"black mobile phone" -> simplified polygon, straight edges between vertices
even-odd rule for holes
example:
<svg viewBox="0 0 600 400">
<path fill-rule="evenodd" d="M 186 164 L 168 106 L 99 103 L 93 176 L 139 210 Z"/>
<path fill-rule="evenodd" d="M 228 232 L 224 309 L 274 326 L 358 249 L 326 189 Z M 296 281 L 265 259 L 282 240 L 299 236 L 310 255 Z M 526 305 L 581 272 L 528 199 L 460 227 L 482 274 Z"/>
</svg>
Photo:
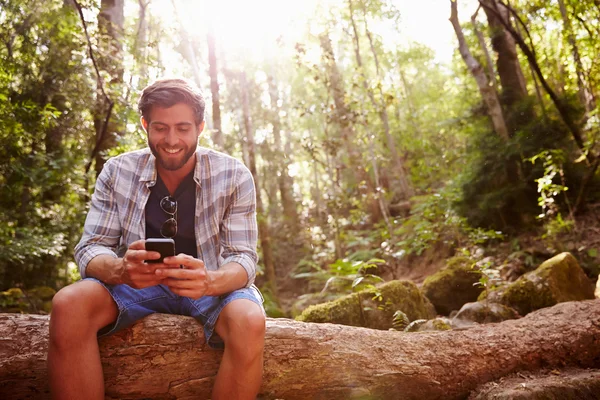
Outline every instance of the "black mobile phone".
<svg viewBox="0 0 600 400">
<path fill-rule="evenodd" d="M 175 243 L 173 239 L 169 238 L 148 238 L 145 242 L 145 249 L 148 251 L 154 251 L 159 252 L 161 256 L 160 259 L 152 260 L 145 260 L 145 263 L 162 263 L 165 257 L 174 256 L 175 254 Z"/>
</svg>

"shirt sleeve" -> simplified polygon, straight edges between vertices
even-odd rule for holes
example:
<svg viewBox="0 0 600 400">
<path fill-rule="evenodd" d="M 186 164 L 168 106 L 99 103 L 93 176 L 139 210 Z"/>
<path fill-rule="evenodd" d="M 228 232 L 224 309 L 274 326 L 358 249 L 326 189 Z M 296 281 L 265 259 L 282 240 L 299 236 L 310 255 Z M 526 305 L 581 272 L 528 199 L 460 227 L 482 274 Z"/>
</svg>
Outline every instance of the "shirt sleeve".
<svg viewBox="0 0 600 400">
<path fill-rule="evenodd" d="M 256 194 L 254 182 L 250 171 L 244 166 L 240 168 L 235 186 L 221 224 L 221 232 L 220 238 L 224 263 L 234 262 L 239 264 L 246 270 L 248 277 L 246 287 L 251 286 L 254 282 L 256 275 L 256 267 L 258 259 L 258 255 L 256 249 L 257 245 L 258 233 L 256 214 Z"/>
<path fill-rule="evenodd" d="M 118 210 L 114 192 L 114 180 L 113 175 L 115 167 L 113 161 L 108 159 L 97 179 L 94 193 L 91 200 L 90 209 L 87 215 L 81 240 L 75 247 L 75 259 L 78 266 L 80 274 L 82 278 L 86 278 L 86 269 L 90 261 L 97 256 L 105 254 L 117 258 L 116 250 L 120 241 L 121 233 L 121 226 L 118 214 Z"/>
</svg>

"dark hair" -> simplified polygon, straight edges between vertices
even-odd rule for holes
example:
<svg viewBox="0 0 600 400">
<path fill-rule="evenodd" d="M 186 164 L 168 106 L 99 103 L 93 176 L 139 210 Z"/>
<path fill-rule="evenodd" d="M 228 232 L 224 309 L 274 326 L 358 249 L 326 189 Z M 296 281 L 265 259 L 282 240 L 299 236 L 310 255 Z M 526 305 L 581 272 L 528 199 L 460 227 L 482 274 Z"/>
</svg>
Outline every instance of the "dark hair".
<svg viewBox="0 0 600 400">
<path fill-rule="evenodd" d="M 193 110 L 196 124 L 200 124 L 204 121 L 205 101 L 201 91 L 195 86 L 186 80 L 182 79 L 162 79 L 155 82 L 143 89 L 141 97 L 138 104 L 138 110 L 146 121 L 150 122 L 149 116 L 153 106 L 158 106 L 164 108 L 168 108 L 173 106 L 178 103 L 183 103 L 189 105 Z"/>
</svg>

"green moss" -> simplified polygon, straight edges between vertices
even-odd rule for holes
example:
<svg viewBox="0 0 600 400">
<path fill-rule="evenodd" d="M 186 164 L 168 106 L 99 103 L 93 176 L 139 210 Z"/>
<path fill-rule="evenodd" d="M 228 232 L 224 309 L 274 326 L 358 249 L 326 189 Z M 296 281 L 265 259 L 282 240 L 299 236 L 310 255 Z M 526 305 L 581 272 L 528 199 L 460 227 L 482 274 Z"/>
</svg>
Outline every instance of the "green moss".
<svg viewBox="0 0 600 400">
<path fill-rule="evenodd" d="M 438 318 L 437 318 L 432 321 L 432 324 L 435 330 L 443 331 L 446 330 L 451 330 L 452 328 L 450 324 L 443 320 Z"/>
<path fill-rule="evenodd" d="M 296 319 L 305 322 L 327 322 L 353 326 L 362 326 L 377 329 L 388 329 L 392 327 L 394 311 L 401 309 L 410 320 L 434 317 L 434 311 L 430 303 L 422 294 L 416 285 L 409 281 L 391 281 L 380 286 L 349 295 L 327 303 L 311 306 L 302 312 Z M 373 299 L 377 294 L 381 294 L 382 300 Z"/>
<path fill-rule="evenodd" d="M 472 269 L 472 261 L 464 257 L 454 257 L 447 263 L 445 268 L 432 275 L 425 279 L 422 288 L 424 294 L 434 305 L 438 313 L 444 315 L 448 315 L 451 311 L 460 309 L 461 306 L 469 302 L 475 301 L 483 290 L 481 286 L 475 285 L 479 280 L 480 276 L 478 272 Z"/>
<path fill-rule="evenodd" d="M 515 309 L 522 315 L 538 309 L 552 306 L 560 302 L 593 299 L 593 284 L 587 277 L 573 256 L 569 253 L 562 253 L 542 263 L 536 270 L 524 275 L 497 295 L 499 302 Z"/>
<path fill-rule="evenodd" d="M 27 291 L 27 295 L 31 297 L 35 297 L 40 299 L 43 300 L 51 300 L 56 293 L 56 292 L 57 291 L 50 287 L 46 286 L 39 286 L 41 287 L 36 287 Z"/>
</svg>

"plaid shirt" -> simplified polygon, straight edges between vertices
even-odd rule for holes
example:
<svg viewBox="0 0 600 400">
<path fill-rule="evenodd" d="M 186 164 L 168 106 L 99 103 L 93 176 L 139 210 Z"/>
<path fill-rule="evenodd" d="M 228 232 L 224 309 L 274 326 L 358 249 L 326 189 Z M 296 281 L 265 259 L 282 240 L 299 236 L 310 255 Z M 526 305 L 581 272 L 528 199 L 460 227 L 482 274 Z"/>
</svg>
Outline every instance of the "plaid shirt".
<svg viewBox="0 0 600 400">
<path fill-rule="evenodd" d="M 256 218 L 255 188 L 251 172 L 237 159 L 199 146 L 196 152 L 196 165 L 194 173 L 196 188 L 195 230 L 198 259 L 202 260 L 208 270 L 217 270 L 220 266 L 230 262 L 239 263 L 248 273 L 247 288 L 254 282 L 258 257 L 256 250 L 258 232 Z M 147 148 L 120 155 L 107 161 L 97 180 L 88 215 L 85 222 L 83 236 L 75 248 L 75 259 L 82 277 L 86 277 L 87 264 L 96 256 L 106 254 L 116 258 L 123 255 L 132 242 L 145 238 L 145 207 L 150 194 L 150 187 L 155 185 L 157 177 L 155 158 Z M 179 215 L 184 218 L 192 216 Z"/>
</svg>

